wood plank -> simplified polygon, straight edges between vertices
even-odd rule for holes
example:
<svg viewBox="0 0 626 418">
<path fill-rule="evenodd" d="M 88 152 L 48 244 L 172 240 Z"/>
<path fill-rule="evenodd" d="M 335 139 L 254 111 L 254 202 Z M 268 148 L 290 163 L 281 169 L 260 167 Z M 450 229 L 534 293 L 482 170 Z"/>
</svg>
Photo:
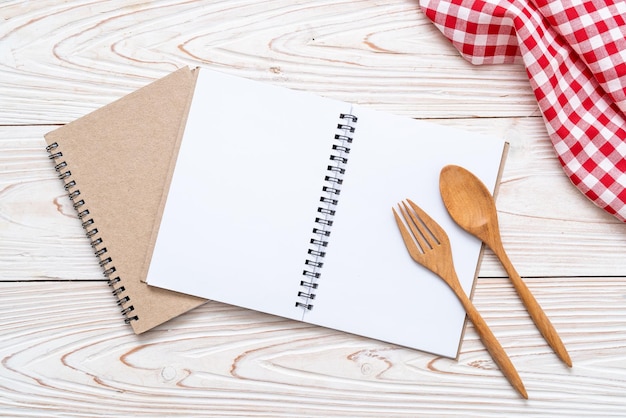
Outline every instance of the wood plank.
<svg viewBox="0 0 626 418">
<path fill-rule="evenodd" d="M 311 91 L 327 96 L 413 117 L 492 117 L 537 115 L 537 108 L 523 65 L 474 66 L 466 62 L 423 15 L 416 1 L 397 0 L 383 3 L 366 0 L 346 2 L 277 0 L 270 3 L 221 1 L 199 2 L 164 0 L 157 4 L 135 0 L 123 4 L 103 2 L 61 2 L 48 0 L 34 2 L 6 1 L 0 7 L 3 23 L 0 27 L 0 109 L 0 125 L 66 123 L 184 65 L 200 65 L 293 88 Z"/>
<path fill-rule="evenodd" d="M 526 416 L 530 415 L 597 416 L 619 416 L 626 406 L 626 373 L 623 350 L 626 343 L 624 295 L 626 291 L 626 278 L 564 278 L 530 279 L 539 297 L 558 307 L 548 310 L 575 362 L 572 370 L 563 365 L 541 339 L 505 279 L 480 279 L 474 301 L 513 360 L 528 389 L 531 400 L 525 402 L 514 393 L 492 361 L 470 325 L 467 330 L 458 362 L 355 336 L 212 302 L 139 337 L 122 323 L 107 286 L 101 282 L 0 283 L 3 302 L 0 306 L 0 395 L 1 412 L 15 417 L 26 411 L 36 415 L 94 415 L 279 416 L 446 416 L 455 411 L 467 416 Z"/>
<path fill-rule="evenodd" d="M 537 118 L 507 119 L 442 120 L 438 122 L 505 138 L 512 144 L 497 202 L 505 247 L 521 276 L 618 276 L 626 270 L 626 258 L 620 256 L 626 252 L 626 226 L 593 205 L 574 188 L 563 173 L 547 139 L 542 121 Z M 92 280 L 102 278 L 100 270 L 69 201 L 44 150 L 43 134 L 55 127 L 0 127 L 0 188 L 0 255 L 4 268 L 0 269 L 0 281 L 60 278 L 75 280 Z M 506 274 L 488 250 L 479 273 L 484 277 L 501 277 Z M 587 243 L 582 252 L 581 243 Z"/>
<path fill-rule="evenodd" d="M 37 126 L 33 127 L 0 127 L 0 281 L 65 279 L 80 280 L 94 280 L 104 278 L 89 242 L 82 229 L 76 213 L 54 170 L 53 165 L 45 150 L 44 133 L 52 130 L 55 126 Z"/>
</svg>

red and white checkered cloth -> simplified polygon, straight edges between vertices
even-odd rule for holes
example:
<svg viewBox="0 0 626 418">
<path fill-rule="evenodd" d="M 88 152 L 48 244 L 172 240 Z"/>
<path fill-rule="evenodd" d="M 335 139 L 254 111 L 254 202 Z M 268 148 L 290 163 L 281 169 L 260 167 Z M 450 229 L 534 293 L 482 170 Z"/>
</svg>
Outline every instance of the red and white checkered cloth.
<svg viewBox="0 0 626 418">
<path fill-rule="evenodd" d="M 626 223 L 626 0 L 420 0 L 421 9 L 468 61 L 474 64 L 524 63 L 556 153 L 568 177 L 591 201 Z"/>
</svg>

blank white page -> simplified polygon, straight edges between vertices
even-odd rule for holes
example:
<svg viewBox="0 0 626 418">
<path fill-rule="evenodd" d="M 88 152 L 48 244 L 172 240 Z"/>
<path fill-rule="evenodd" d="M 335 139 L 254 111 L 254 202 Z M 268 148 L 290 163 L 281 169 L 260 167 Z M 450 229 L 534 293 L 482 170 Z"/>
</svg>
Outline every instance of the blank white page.
<svg viewBox="0 0 626 418">
<path fill-rule="evenodd" d="M 359 117 L 342 190 L 313 308 L 306 316 L 306 321 L 451 357 L 456 357 L 463 328 L 465 313 L 460 303 L 442 280 L 411 259 L 399 233 L 392 210 L 401 200 L 409 198 L 419 205 L 446 230 L 453 246 L 453 256 L 459 278 L 468 295 L 471 290 L 482 243 L 461 229 L 451 220 L 441 200 L 438 185 L 440 169 L 447 164 L 461 165 L 473 172 L 492 190 L 496 182 L 504 146 L 502 141 L 450 128 L 355 107 L 353 111 Z"/>
<path fill-rule="evenodd" d="M 399 233 L 390 209 L 404 198 L 412 198 L 447 230 L 452 243 L 457 272 L 465 290 L 470 293 L 482 244 L 453 224 L 443 206 L 438 189 L 439 172 L 445 164 L 459 164 L 473 172 L 492 189 L 496 182 L 505 142 L 433 124 L 400 117 L 218 73 L 202 70 L 199 76 L 148 275 L 148 284 L 311 323 L 452 357 L 457 355 L 465 317 L 462 307 L 443 281 L 411 260 Z M 313 299 L 308 300 L 312 310 L 296 307 L 305 265 L 322 192 L 333 145 L 340 113 L 353 113 L 358 117 L 346 169 L 324 258 Z"/>
<path fill-rule="evenodd" d="M 202 69 L 199 75 L 146 282 L 152 285 L 291 318 L 301 319 L 302 310 L 295 305 L 322 186 L 340 113 L 349 111 L 349 105 L 315 96 Z"/>
</svg>

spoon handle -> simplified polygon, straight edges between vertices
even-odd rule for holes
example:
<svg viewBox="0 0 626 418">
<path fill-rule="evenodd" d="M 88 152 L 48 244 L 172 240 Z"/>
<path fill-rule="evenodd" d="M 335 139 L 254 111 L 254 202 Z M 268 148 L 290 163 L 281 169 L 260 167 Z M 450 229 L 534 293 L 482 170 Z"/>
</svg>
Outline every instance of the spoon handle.
<svg viewBox="0 0 626 418">
<path fill-rule="evenodd" d="M 533 321 L 544 338 L 560 359 L 572 368 L 572 361 L 562 341 L 553 325 L 533 295 L 515 269 L 508 257 L 504 249 L 501 247 L 492 249 L 501 262 L 519 296 Z"/>
</svg>

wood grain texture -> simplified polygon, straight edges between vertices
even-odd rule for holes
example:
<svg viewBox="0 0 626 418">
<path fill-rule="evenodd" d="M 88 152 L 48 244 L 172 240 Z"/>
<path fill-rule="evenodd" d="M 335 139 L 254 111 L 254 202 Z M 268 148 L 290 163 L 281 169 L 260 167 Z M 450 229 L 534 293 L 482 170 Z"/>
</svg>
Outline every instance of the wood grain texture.
<svg viewBox="0 0 626 418">
<path fill-rule="evenodd" d="M 626 342 L 624 297 L 626 293 L 625 279 L 587 279 L 553 278 L 549 287 L 540 279 L 533 279 L 539 297 L 563 301 L 562 308 L 549 310 L 573 357 L 574 369 L 564 366 L 542 340 L 505 279 L 480 280 L 474 302 L 515 363 L 529 391 L 530 401 L 521 400 L 510 388 L 469 325 L 458 362 L 338 332 L 212 302 L 143 335 L 134 335 L 119 319 L 104 283 L 6 283 L 2 286 L 0 359 L 0 415 L 17 416 L 22 411 L 30 411 L 31 416 L 50 416 L 60 412 L 66 416 L 339 416 L 448 416 L 460 413 L 465 416 L 592 416 L 602 410 L 602 416 L 619 416 L 626 406 L 626 366 L 623 351 Z"/>
<path fill-rule="evenodd" d="M 466 63 L 420 12 L 417 1 L 243 0 L 106 0 L 31 1 L 7 0 L 0 3 L 0 323 L 0 417 L 166 416 L 319 417 L 507 416 L 624 417 L 626 381 L 626 227 L 587 201 L 568 181 L 556 160 L 522 65 L 474 67 Z M 473 301 L 521 373 L 531 399 L 524 401 L 512 391 L 469 324 L 458 362 L 342 333 L 211 302 L 140 337 L 125 326 L 73 210 L 45 152 L 42 135 L 184 65 L 203 66 L 404 115 L 506 138 L 511 145 L 497 202 L 505 248 L 515 266 L 556 327 L 572 357 L 574 368 L 564 366 L 540 337 L 493 254 L 486 251 Z"/>
<path fill-rule="evenodd" d="M 0 281 L 66 279 L 102 279 L 102 273 L 72 205 L 58 178 L 45 150 L 44 133 L 53 129 L 53 125 L 30 127 L 0 127 Z"/>
<path fill-rule="evenodd" d="M 596 207 L 578 192 L 563 173 L 546 138 L 544 123 L 538 118 L 473 119 L 437 120 L 435 122 L 506 138 L 511 144 L 497 200 L 498 213 L 505 248 L 521 277 L 621 275 L 626 271 L 626 258 L 621 256 L 626 250 L 626 226 Z M 69 200 L 44 149 L 43 134 L 51 130 L 54 126 L 0 127 L 0 203 L 0 255 L 0 263 L 8 267 L 0 270 L 0 281 L 53 279 L 76 280 L 91 280 L 103 278 L 99 267 Z M 486 250 L 480 272 L 481 277 L 502 277 L 507 275 L 491 252 Z M 588 243 L 581 252 L 581 243 Z"/>
<path fill-rule="evenodd" d="M 9 1 L 0 5 L 0 16 L 5 17 L 0 32 L 0 94 L 0 124 L 66 123 L 183 65 L 202 65 L 293 88 L 307 90 L 338 99 L 370 105 L 379 109 L 415 117 L 524 116 L 537 115 L 537 109 L 523 66 L 475 67 L 464 61 L 422 15 L 415 0 L 380 2 L 369 0 L 336 2 L 327 0 L 304 1 L 276 0 L 260 3 L 245 1 L 160 1 L 156 3 L 139 1 L 77 1 L 61 2 L 51 0 L 33 2 Z"/>
</svg>

